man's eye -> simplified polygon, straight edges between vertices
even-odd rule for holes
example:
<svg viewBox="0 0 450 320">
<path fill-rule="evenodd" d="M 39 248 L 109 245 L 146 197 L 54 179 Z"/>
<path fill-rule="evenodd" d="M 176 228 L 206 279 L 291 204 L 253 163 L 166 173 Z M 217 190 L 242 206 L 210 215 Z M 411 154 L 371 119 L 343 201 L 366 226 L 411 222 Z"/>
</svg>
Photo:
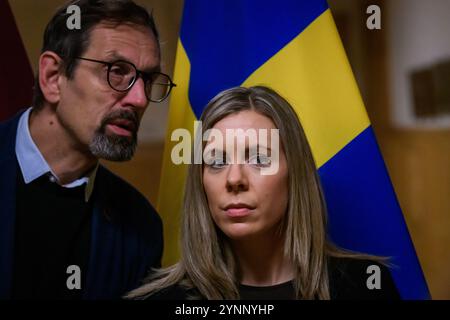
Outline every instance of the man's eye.
<svg viewBox="0 0 450 320">
<path fill-rule="evenodd" d="M 266 167 L 271 165 L 271 160 L 268 156 L 260 154 L 258 154 L 249 158 L 247 162 L 252 165 L 254 165 L 260 167 Z"/>
<path fill-rule="evenodd" d="M 122 76 L 127 74 L 128 72 L 129 71 L 125 68 L 124 68 L 117 66 L 113 66 L 110 71 L 113 75 Z"/>
</svg>

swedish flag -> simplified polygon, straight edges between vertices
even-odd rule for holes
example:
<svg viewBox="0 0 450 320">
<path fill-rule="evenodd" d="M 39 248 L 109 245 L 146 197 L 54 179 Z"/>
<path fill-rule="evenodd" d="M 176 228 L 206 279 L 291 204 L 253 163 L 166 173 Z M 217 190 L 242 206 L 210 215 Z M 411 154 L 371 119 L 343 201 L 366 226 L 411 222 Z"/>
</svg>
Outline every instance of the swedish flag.
<svg viewBox="0 0 450 320">
<path fill-rule="evenodd" d="M 187 128 L 193 133 L 193 122 L 199 118 L 208 101 L 220 91 L 235 86 L 267 85 L 276 90 L 293 105 L 302 123 L 311 146 L 323 187 L 328 208 L 330 237 L 338 246 L 361 252 L 392 257 L 391 262 L 396 266 L 391 272 L 403 299 L 421 299 L 429 297 L 428 289 L 401 211 L 381 156 L 357 86 L 338 35 L 331 13 L 325 0 L 190 0 L 186 0 L 177 54 L 174 78 L 178 86 L 173 94 L 169 114 L 169 121 L 159 196 L 158 208 L 165 222 L 165 251 L 164 264 L 171 264 L 177 260 L 179 219 L 186 167 L 174 165 L 171 160 L 171 150 L 176 142 L 170 141 L 171 132 L 178 128 Z"/>
</svg>

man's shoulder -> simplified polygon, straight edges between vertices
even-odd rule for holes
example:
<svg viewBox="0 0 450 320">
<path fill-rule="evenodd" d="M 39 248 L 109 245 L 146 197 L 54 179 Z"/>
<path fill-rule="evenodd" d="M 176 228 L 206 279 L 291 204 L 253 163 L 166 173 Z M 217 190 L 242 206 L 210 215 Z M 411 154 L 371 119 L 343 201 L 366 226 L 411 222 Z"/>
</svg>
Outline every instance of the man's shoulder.
<svg viewBox="0 0 450 320">
<path fill-rule="evenodd" d="M 17 129 L 18 124 L 21 116 L 26 110 L 22 110 L 12 117 L 3 121 L 0 121 L 0 146 L 2 147 L 6 144 L 10 145 L 15 140 Z"/>
<path fill-rule="evenodd" d="M 374 260 L 369 259 L 329 257 L 329 264 L 330 291 L 332 298 L 337 299 L 401 299 L 392 277 L 389 269 L 384 263 Z"/>
</svg>

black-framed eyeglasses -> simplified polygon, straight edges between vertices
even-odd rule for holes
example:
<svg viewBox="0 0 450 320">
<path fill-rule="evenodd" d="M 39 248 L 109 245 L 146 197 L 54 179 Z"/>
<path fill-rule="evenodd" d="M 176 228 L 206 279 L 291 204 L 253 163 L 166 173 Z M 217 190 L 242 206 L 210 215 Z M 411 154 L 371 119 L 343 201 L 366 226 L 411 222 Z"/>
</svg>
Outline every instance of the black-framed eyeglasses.
<svg viewBox="0 0 450 320">
<path fill-rule="evenodd" d="M 130 62 L 122 60 L 118 60 L 113 62 L 109 62 L 98 60 L 81 57 L 76 57 L 76 59 L 85 60 L 106 65 L 108 67 L 107 72 L 107 81 L 110 87 L 115 90 L 121 92 L 125 92 L 131 89 L 139 77 L 143 77 L 145 92 L 147 99 L 153 102 L 161 102 L 167 98 L 171 92 L 172 88 L 176 86 L 168 75 L 160 72 L 145 72 L 138 70 L 134 64 Z"/>
</svg>

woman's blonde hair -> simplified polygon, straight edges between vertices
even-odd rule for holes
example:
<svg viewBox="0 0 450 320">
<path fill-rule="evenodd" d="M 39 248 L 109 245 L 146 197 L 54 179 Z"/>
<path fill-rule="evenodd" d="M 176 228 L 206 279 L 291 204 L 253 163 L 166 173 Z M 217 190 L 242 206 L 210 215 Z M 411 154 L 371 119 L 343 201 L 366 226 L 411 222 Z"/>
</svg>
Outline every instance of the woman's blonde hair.
<svg viewBox="0 0 450 320">
<path fill-rule="evenodd" d="M 365 258 L 378 259 L 371 256 L 353 253 L 336 247 L 327 239 L 326 228 L 326 207 L 312 152 L 303 129 L 295 111 L 286 100 L 270 88 L 259 86 L 249 88 L 237 87 L 222 91 L 208 103 L 200 119 L 202 123 L 202 132 L 197 134 L 195 143 L 200 144 L 204 132 L 212 127 L 220 120 L 231 114 L 246 110 L 252 110 L 270 118 L 279 130 L 280 142 L 284 148 L 288 170 L 288 208 L 281 227 L 284 233 L 284 253 L 292 262 L 294 269 L 294 285 L 297 299 L 329 299 L 330 295 L 327 258 L 331 256 L 340 257 Z M 127 298 L 144 298 L 164 288 L 177 284 L 189 289 L 194 287 L 201 296 L 207 299 L 239 299 L 237 269 L 237 263 L 226 237 L 214 224 L 208 205 L 202 181 L 203 166 L 199 164 L 190 164 L 185 189 L 181 230 L 181 254 L 180 261 L 174 265 L 164 269 L 157 270 L 147 279 L 147 283 L 128 294 Z"/>
</svg>

